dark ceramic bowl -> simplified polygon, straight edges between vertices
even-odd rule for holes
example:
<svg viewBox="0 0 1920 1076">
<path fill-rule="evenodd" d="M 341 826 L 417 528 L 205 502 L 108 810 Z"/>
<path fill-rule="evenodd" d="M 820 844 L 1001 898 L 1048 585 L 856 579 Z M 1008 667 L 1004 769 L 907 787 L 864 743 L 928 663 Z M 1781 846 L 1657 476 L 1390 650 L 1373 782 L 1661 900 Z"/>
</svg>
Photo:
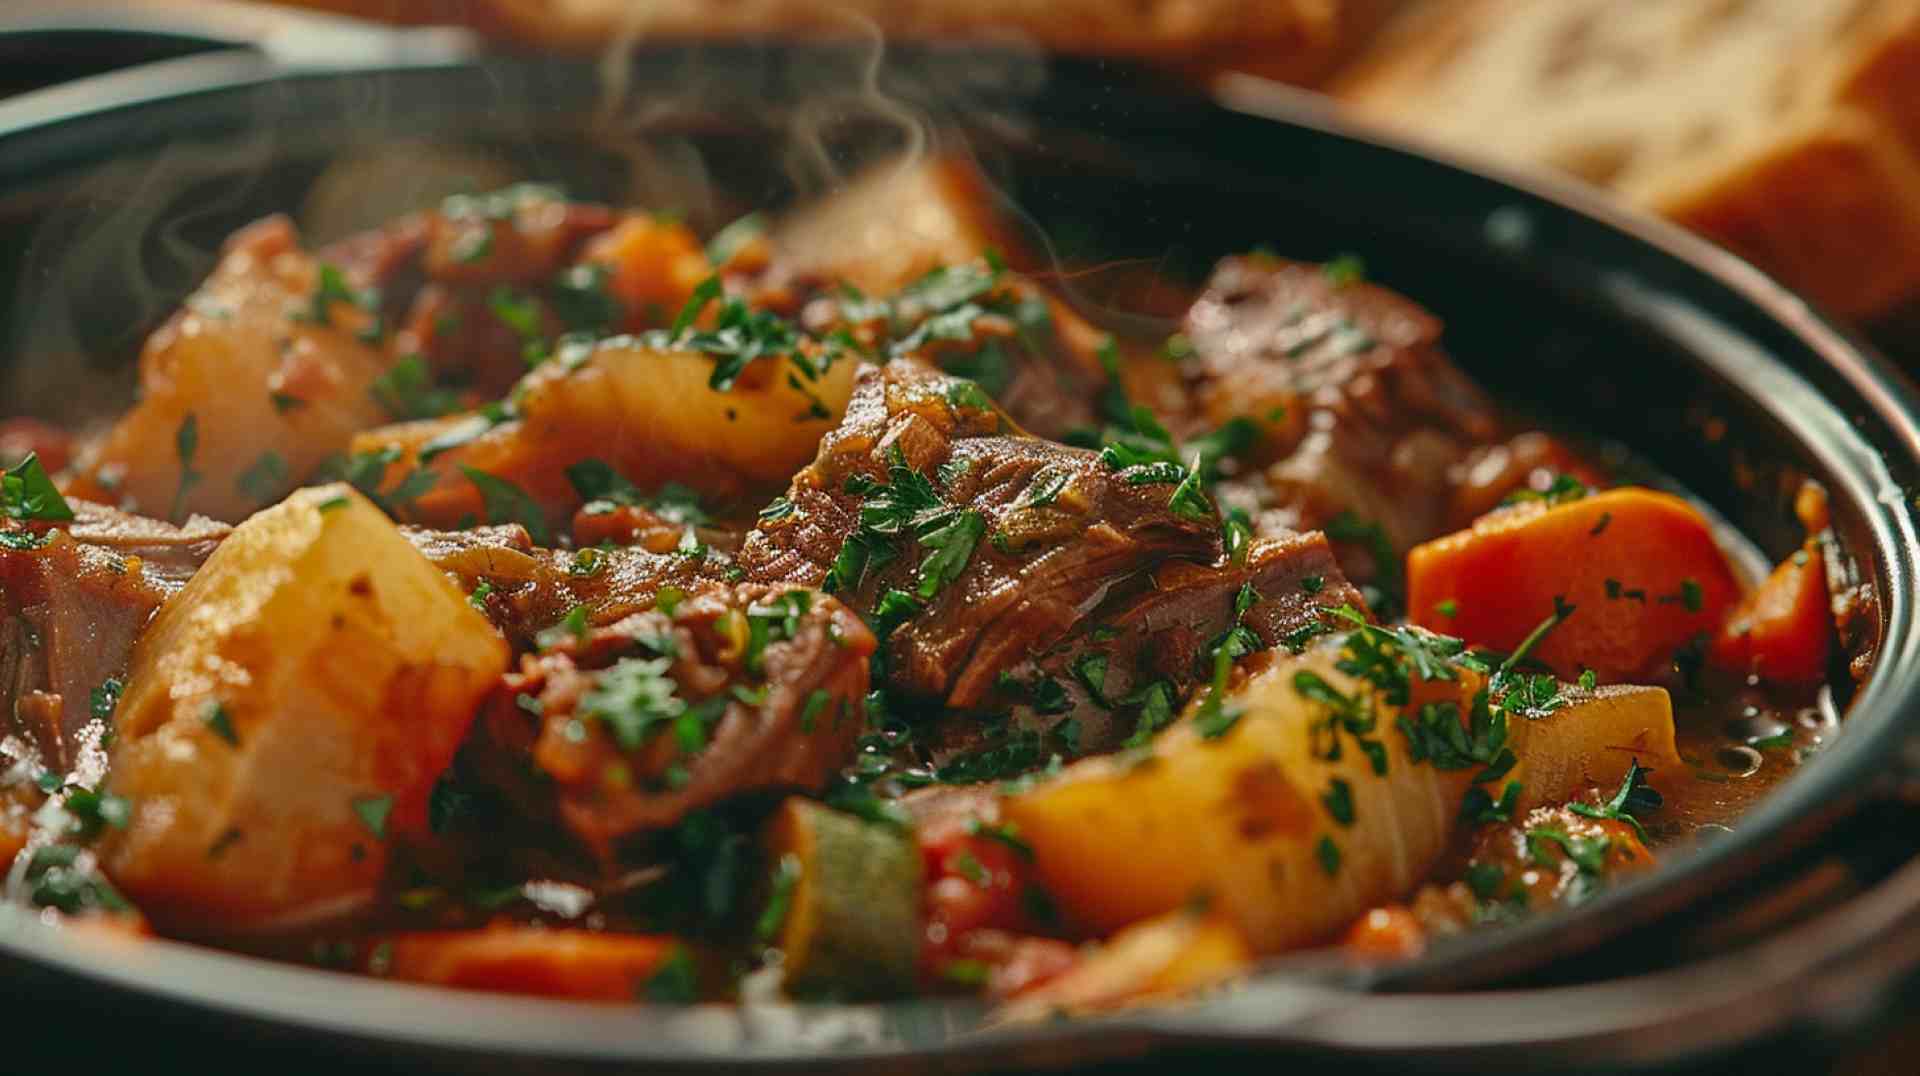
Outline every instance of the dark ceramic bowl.
<svg viewBox="0 0 1920 1076">
<path fill-rule="evenodd" d="M 1920 952 L 1920 877 L 1895 872 L 1865 896 L 1731 951 L 1699 959 L 1673 939 L 1736 913 L 1740 895 L 1776 893 L 1845 828 L 1878 825 L 1906 774 L 1916 729 L 1915 528 L 1910 495 L 1920 470 L 1920 412 L 1907 382 L 1795 297 L 1731 255 L 1569 186 L 1491 175 L 1345 126 L 1290 92 L 1248 80 L 1224 84 L 1211 99 L 1149 83 L 1140 73 L 1017 53 L 686 47 L 637 52 L 621 65 L 625 90 L 610 99 L 589 65 L 465 56 L 456 37 L 375 34 L 298 42 L 298 55 L 153 40 L 118 28 L 165 59 L 0 103 L 0 315 L 11 360 L 0 368 L 0 412 L 78 421 L 114 411 L 138 335 L 193 284 L 227 230 L 268 212 L 340 202 L 322 190 L 345 161 L 377 161 L 392 196 L 451 160 L 494 161 L 582 196 L 678 205 L 704 219 L 805 194 L 873 157 L 931 139 L 970 150 L 1024 214 L 1075 257 L 1146 258 L 1173 272 L 1258 243 L 1306 259 L 1361 251 L 1371 274 L 1441 314 L 1451 352 L 1500 396 L 1557 424 L 1609 438 L 1685 485 L 1773 558 L 1798 544 L 1789 498 L 1804 476 L 1830 490 L 1836 536 L 1873 592 L 1870 675 L 1831 685 L 1845 730 L 1729 833 L 1673 854 L 1662 868 L 1576 909 L 1455 942 L 1414 963 L 1366 976 L 1307 960 L 1277 964 L 1222 998 L 1094 1020 L 996 1029 L 977 1005 L 665 1007 L 557 1003 L 440 991 L 311 971 L 168 942 L 109 941 L 49 928 L 25 913 L 0 917 L 0 983 L 51 1020 L 79 1005 L 193 1042 L 193 1035 L 514 1072 L 650 1066 L 946 1069 L 1077 1063 L 1184 1045 L 1381 1061 L 1560 1067 L 1666 1062 L 1760 1041 L 1805 1040 L 1854 1028 L 1892 1002 Z M 38 56 L 34 37 L 0 37 L 0 56 Z"/>
</svg>

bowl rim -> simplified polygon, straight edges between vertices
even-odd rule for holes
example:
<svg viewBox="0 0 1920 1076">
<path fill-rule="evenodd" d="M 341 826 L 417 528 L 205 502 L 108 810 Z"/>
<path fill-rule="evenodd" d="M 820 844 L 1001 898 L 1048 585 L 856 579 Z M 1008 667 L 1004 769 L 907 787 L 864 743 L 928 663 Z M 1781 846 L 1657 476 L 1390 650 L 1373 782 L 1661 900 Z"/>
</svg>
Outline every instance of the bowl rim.
<svg viewBox="0 0 1920 1076">
<path fill-rule="evenodd" d="M 1753 1004 L 1791 975 L 1831 974 L 1844 956 L 1873 951 L 1876 931 L 1920 924 L 1920 869 L 1915 867 L 1863 900 L 1857 922 L 1835 924 L 1832 915 L 1748 950 L 1671 971 L 1596 984 L 1525 991 L 1383 993 L 1264 975 L 1234 994 L 1202 1003 L 1033 1027 L 978 1029 L 981 1006 L 965 1002 L 664 1008 L 500 997 L 349 977 L 153 938 L 138 945 L 56 925 L 19 909 L 0 909 L 0 952 L 62 975 L 289 1030 L 440 1051 L 600 1060 L 771 1066 L 940 1057 L 966 1065 L 1126 1056 L 1163 1043 L 1226 1043 L 1418 1057 L 1540 1057 L 1549 1046 L 1571 1059 L 1675 1057 L 1725 1046 L 1789 1020 L 1813 1019 L 1809 1007 Z M 1874 564 L 1881 618 L 1876 668 L 1852 703 L 1853 715 L 1868 714 L 1874 735 L 1843 736 L 1817 760 L 1821 782 L 1794 781 L 1749 811 L 1740 830 L 1752 840 L 1708 843 L 1684 856 L 1699 889 L 1750 869 L 1756 844 L 1804 842 L 1896 775 L 1909 740 L 1895 720 L 1920 687 L 1920 631 L 1915 623 L 1916 532 L 1910 499 L 1888 469 L 1888 450 L 1906 464 L 1920 462 L 1920 399 L 1904 376 L 1846 331 L 1739 257 L 1663 222 L 1626 211 L 1578 183 L 1506 169 L 1355 123 L 1300 92 L 1243 75 L 1221 80 L 1213 100 L 1180 105 L 1299 128 L 1316 138 L 1370 145 L 1414 165 L 1482 179 L 1518 199 L 1620 235 L 1730 297 L 1788 335 L 1885 430 L 1882 449 L 1785 360 L 1750 347 L 1735 380 L 1764 369 L 1780 398 L 1812 404 L 1805 412 L 1768 408 L 1853 485 L 1833 492 L 1857 504 L 1872 539 Z M 247 49 L 189 55 L 0 103 L 0 182 L 74 153 L 87 123 L 157 105 L 367 73 L 423 74 L 515 65 L 524 61 L 436 56 L 353 67 L 288 65 Z M 1575 915 L 1545 915 L 1500 932 L 1501 944 L 1447 954 L 1460 966 L 1497 974 L 1506 950 L 1551 943 L 1574 923 L 1632 921 L 1621 909 L 1674 903 L 1671 867 L 1608 892 Z M 1612 297 L 1677 332 L 1726 327 L 1662 305 L 1670 296 L 1621 294 Z M 914 1022 L 964 1030 L 916 1042 L 861 1035 Z M 1658 1030 L 1663 1046 L 1606 1045 L 1623 1030 Z M 51 155 L 14 154 L 21 142 L 46 138 Z M 1817 936 L 1816 950 L 1782 948 Z M 1108 88 L 1107 109 L 1127 99 Z"/>
</svg>

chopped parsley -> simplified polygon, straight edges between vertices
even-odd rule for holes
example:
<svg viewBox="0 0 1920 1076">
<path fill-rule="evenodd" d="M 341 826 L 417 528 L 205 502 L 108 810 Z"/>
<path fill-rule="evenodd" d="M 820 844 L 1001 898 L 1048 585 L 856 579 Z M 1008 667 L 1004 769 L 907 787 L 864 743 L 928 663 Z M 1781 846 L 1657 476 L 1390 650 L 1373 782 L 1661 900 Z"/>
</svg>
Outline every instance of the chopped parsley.
<svg viewBox="0 0 1920 1076">
<path fill-rule="evenodd" d="M 695 1002 L 698 996 L 697 972 L 684 946 L 675 946 L 668 957 L 646 982 L 644 992 L 646 1000 L 658 1003 L 683 1004 Z"/>
<path fill-rule="evenodd" d="M 1596 807 L 1579 801 L 1568 804 L 1568 809 L 1575 813 L 1589 818 L 1618 820 L 1628 823 L 1643 841 L 1647 838 L 1646 832 L 1634 812 L 1643 812 L 1659 809 L 1665 802 L 1660 793 L 1646 784 L 1646 778 L 1653 771 L 1639 766 L 1637 759 L 1632 759 L 1620 787 L 1608 801 Z"/>
<path fill-rule="evenodd" d="M 791 907 L 793 892 L 800 881 L 803 871 L 799 856 L 789 853 L 782 856 L 775 866 L 770 882 L 768 900 L 755 924 L 754 936 L 761 945 L 771 945 L 785 923 Z"/>
<path fill-rule="evenodd" d="M 402 420 L 437 418 L 462 410 L 461 398 L 454 391 L 436 386 L 426 360 L 420 354 L 409 354 L 402 357 L 372 382 L 368 390 L 375 401 L 395 419 Z"/>
<path fill-rule="evenodd" d="M 1322 273 L 1334 287 L 1342 287 L 1365 280 L 1366 268 L 1364 261 L 1357 255 L 1344 252 L 1322 266 Z"/>
<path fill-rule="evenodd" d="M 589 636 L 588 606 L 582 602 L 571 607 L 558 624 L 540 632 L 536 641 L 542 650 L 551 649 L 571 639 L 584 642 Z"/>
<path fill-rule="evenodd" d="M 589 514 L 599 514 L 620 506 L 645 507 L 667 522 L 681 525 L 706 526 L 713 520 L 703 507 L 698 492 L 678 483 L 665 483 L 649 498 L 610 465 L 600 459 L 588 459 L 569 466 L 565 470 L 569 483 L 585 503 L 583 510 Z"/>
<path fill-rule="evenodd" d="M 461 465 L 459 469 L 480 492 L 488 524 L 519 524 L 525 527 L 537 546 L 552 545 L 552 535 L 546 521 L 545 514 L 539 503 L 513 482 L 466 465 Z"/>
<path fill-rule="evenodd" d="M 1511 505 L 1534 501 L 1542 502 L 1550 507 L 1582 499 L 1593 491 L 1576 477 L 1566 473 L 1559 473 L 1544 491 L 1525 488 L 1515 491 L 1503 499 L 1502 505 Z M 1604 530 L 1610 517 L 1609 513 L 1590 533 L 1597 534 Z"/>
<path fill-rule="evenodd" d="M 31 452 L 17 464 L 0 475 L 0 514 L 19 520 L 61 522 L 74 520 L 75 514 L 39 461 L 37 454 Z"/>
<path fill-rule="evenodd" d="M 112 717 L 124 690 L 124 684 L 120 679 L 110 677 L 91 690 L 89 698 L 89 714 L 94 719 L 104 721 Z"/>
<path fill-rule="evenodd" d="M 1355 810 L 1352 797 L 1351 785 L 1344 779 L 1336 777 L 1331 779 L 1327 791 L 1321 795 L 1321 802 L 1335 822 L 1343 826 L 1351 826 L 1355 820 Z"/>
<path fill-rule="evenodd" d="M 367 829 L 375 838 L 385 840 L 387 833 L 387 824 L 394 802 L 392 795 L 360 797 L 352 801 L 353 810 Z"/>
<path fill-rule="evenodd" d="M 968 821 L 966 828 L 968 834 L 991 840 L 1006 846 L 1022 859 L 1030 861 L 1034 859 L 1035 854 L 1031 845 L 1020 837 L 1017 825 L 1010 822 L 997 825 L 987 825 L 976 818 Z"/>
<path fill-rule="evenodd" d="M 239 740 L 229 712 L 222 703 L 216 700 L 209 700 L 203 708 L 202 721 L 210 731 L 231 745 L 238 746 Z"/>
<path fill-rule="evenodd" d="M 1318 862 L 1324 872 L 1330 877 L 1337 876 L 1342 862 L 1341 850 L 1329 835 L 1321 835 L 1315 847 L 1315 854 Z"/>
<path fill-rule="evenodd" d="M 697 351 L 716 360 L 708 384 L 715 391 L 728 391 L 748 365 L 763 357 L 786 356 L 807 381 L 816 380 L 823 371 L 802 353 L 800 334 L 792 324 L 768 311 L 753 309 L 738 297 L 725 297 L 719 277 L 709 277 L 697 286 L 668 331 L 647 333 L 642 339 L 644 346 L 660 350 L 675 349 Z M 711 330 L 695 328 L 702 314 L 715 302 L 721 303 Z"/>
<path fill-rule="evenodd" d="M 563 270 L 550 288 L 549 295 L 552 309 L 569 331 L 601 336 L 611 332 L 622 321 L 623 313 L 620 303 L 606 287 L 613 273 L 607 266 L 596 263 L 582 263 Z"/>
<path fill-rule="evenodd" d="M 266 450 L 244 471 L 236 479 L 236 488 L 245 496 L 258 503 L 269 503 L 277 499 L 288 487 L 291 477 L 288 465 L 283 457 L 275 451 Z"/>
<path fill-rule="evenodd" d="M 181 471 L 172 504 L 169 511 L 169 519 L 180 519 L 187 493 L 204 476 L 192 466 L 199 444 L 197 416 L 190 412 L 184 418 L 176 431 L 175 438 L 176 455 Z"/>
</svg>

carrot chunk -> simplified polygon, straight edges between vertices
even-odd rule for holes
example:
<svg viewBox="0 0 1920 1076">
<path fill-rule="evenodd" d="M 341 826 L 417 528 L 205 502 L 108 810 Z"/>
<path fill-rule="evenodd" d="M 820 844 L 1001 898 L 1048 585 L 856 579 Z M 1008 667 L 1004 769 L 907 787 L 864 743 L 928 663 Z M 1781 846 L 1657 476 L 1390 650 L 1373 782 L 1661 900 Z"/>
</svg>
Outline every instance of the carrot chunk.
<svg viewBox="0 0 1920 1076">
<path fill-rule="evenodd" d="M 672 937 L 627 935 L 573 930 L 506 927 L 480 930 L 411 933 L 391 937 L 386 973 L 396 979 L 460 988 L 578 999 L 625 1001 L 644 999 L 648 983 L 682 950 Z"/>
<path fill-rule="evenodd" d="M 1504 508 L 1479 518 L 1471 528 L 1416 547 L 1408 558 L 1409 607 L 1415 623 L 1488 647 L 1511 651 L 1556 608 L 1556 599 L 1578 609 L 1531 652 L 1566 680 L 1589 668 L 1606 680 L 1633 678 L 1699 634 L 1714 632 L 1741 592 L 1704 516 L 1682 498 L 1629 486 L 1554 505 L 1536 501 Z"/>
<path fill-rule="evenodd" d="M 1801 683 L 1821 680 L 1826 672 L 1834 628 L 1824 567 L 1817 543 L 1811 541 L 1779 564 L 1767 578 L 1733 610 L 1709 652 L 1715 666 L 1777 682 Z"/>
</svg>

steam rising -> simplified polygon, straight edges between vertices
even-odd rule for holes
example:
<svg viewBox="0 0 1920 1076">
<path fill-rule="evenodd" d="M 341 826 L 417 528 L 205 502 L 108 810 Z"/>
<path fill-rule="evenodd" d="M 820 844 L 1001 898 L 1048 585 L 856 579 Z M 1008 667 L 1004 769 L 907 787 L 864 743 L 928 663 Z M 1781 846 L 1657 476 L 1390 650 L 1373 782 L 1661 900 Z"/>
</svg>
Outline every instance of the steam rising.
<svg viewBox="0 0 1920 1076">
<path fill-rule="evenodd" d="M 139 342 L 204 278 L 228 232 L 270 211 L 295 212 L 311 247 L 452 193 L 524 178 L 554 181 L 576 194 L 684 214 L 699 227 L 714 228 L 742 211 L 766 207 L 767 190 L 739 189 L 739 162 L 714 158 L 712 131 L 745 125 L 755 133 L 756 168 L 781 175 L 795 203 L 818 197 L 880 167 L 911 168 L 928 154 L 962 152 L 948 118 L 972 111 L 987 95 L 1000 102 L 1040 93 L 1048 70 L 1037 48 L 1012 39 L 990 51 L 925 49 L 912 63 L 888 63 L 888 42 L 872 19 L 847 11 L 856 45 L 809 51 L 691 46 L 648 52 L 633 19 L 597 61 L 598 100 L 584 115 L 529 97 L 511 65 L 484 68 L 493 100 L 442 101 L 437 133 L 421 138 L 420 108 L 401 93 L 446 92 L 439 80 L 372 75 L 264 86 L 247 93 L 250 123 L 217 143 L 182 140 L 153 153 L 121 160 L 27 197 L 38 217 L 15 288 L 9 362 L 0 375 L 0 415 L 26 413 L 73 425 L 114 415 L 126 404 Z M 616 174 L 581 181 L 575 161 L 552 148 L 580 129 Z M 308 123 L 316 93 L 345 127 Z M 1053 263 L 1053 248 L 1028 220 L 1035 247 Z M 506 134 L 485 143 L 467 140 L 475 133 Z M 1073 278 L 1057 273 L 1057 284 L 1072 293 Z M 309 161 L 327 154 L 317 175 Z"/>
</svg>

